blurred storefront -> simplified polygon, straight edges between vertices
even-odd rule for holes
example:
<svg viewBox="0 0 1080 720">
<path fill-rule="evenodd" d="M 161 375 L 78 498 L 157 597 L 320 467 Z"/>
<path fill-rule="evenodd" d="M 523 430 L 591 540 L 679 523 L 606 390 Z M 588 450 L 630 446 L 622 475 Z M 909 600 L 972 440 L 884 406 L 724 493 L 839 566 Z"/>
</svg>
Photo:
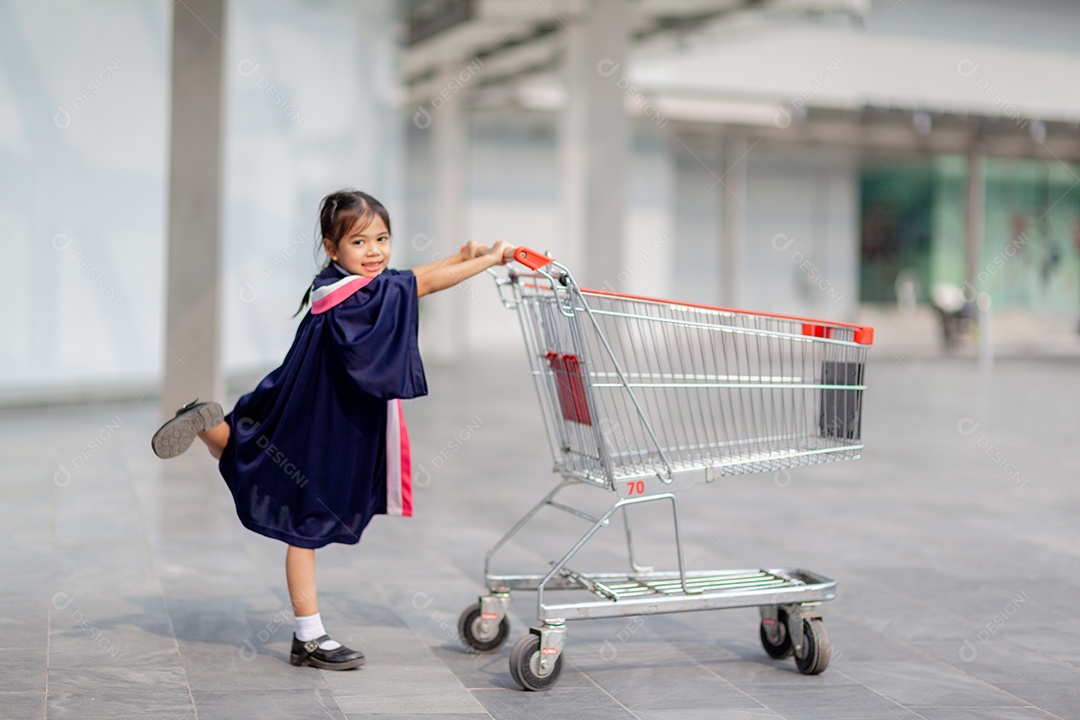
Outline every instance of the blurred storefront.
<svg viewBox="0 0 1080 720">
<path fill-rule="evenodd" d="M 985 170 L 984 228 L 975 285 L 992 296 L 995 307 L 1073 317 L 1080 314 L 1080 186 L 1072 168 L 1056 161 L 988 159 Z M 866 160 L 860 172 L 860 303 L 896 303 L 904 291 L 897 288 L 908 284 L 920 304 L 930 302 L 930 288 L 939 283 L 962 284 L 965 277 L 964 233 L 967 163 L 964 157 L 946 155 L 926 158 L 875 158 Z"/>
</svg>

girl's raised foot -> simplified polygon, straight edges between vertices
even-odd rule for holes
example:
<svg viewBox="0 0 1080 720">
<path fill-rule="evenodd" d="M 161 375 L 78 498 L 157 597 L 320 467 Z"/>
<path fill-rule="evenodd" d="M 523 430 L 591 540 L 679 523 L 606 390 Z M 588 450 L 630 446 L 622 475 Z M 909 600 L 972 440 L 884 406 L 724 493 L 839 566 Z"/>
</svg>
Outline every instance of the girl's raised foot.
<svg viewBox="0 0 1080 720">
<path fill-rule="evenodd" d="M 162 458 L 171 458 L 179 455 L 188 449 L 200 432 L 204 432 L 224 423 L 224 414 L 222 406 L 215 402 L 199 403 L 197 399 L 177 410 L 175 417 L 166 422 L 157 430 L 152 439 L 152 448 L 155 454 Z"/>
</svg>

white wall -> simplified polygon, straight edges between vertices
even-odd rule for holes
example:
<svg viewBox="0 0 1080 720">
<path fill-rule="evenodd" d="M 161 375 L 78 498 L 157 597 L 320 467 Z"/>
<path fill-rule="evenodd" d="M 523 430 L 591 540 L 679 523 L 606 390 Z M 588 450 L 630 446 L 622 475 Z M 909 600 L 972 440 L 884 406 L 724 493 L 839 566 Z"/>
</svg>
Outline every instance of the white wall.
<svg viewBox="0 0 1080 720">
<path fill-rule="evenodd" d="M 759 143 L 749 154 L 747 192 L 748 204 L 741 304 L 750 309 L 844 321 L 853 319 L 858 300 L 859 215 L 857 159 L 848 152 L 825 149 L 770 148 Z"/>
<path fill-rule="evenodd" d="M 740 306 L 749 309 L 845 320 L 853 318 L 857 300 L 858 246 L 858 175 L 855 155 L 823 149 L 773 148 L 758 143 L 747 155 L 746 229 Z M 605 288 L 636 294 L 710 304 L 721 304 L 722 185 L 716 179 L 724 174 L 718 138 L 679 138 L 647 121 L 635 122 L 633 154 L 629 164 L 625 268 L 605 282 Z M 468 237 L 490 243 L 502 238 L 565 258 L 568 249 L 559 230 L 558 171 L 554 114 L 518 112 L 480 112 L 471 117 L 471 162 L 467 178 L 470 199 Z M 433 232 L 429 213 L 431 161 L 427 130 L 409 130 L 408 208 L 396 241 L 409 266 L 433 260 L 426 247 Z M 501 308 L 491 279 L 484 274 L 449 292 L 467 295 L 468 337 L 471 348 L 521 344 L 515 316 Z M 438 295 L 424 302 L 444 302 Z"/>
<path fill-rule="evenodd" d="M 629 187 L 628 192 L 624 266 L 609 283 L 613 291 L 663 298 L 676 296 L 678 292 L 672 281 L 677 216 L 675 212 L 676 168 L 674 149 L 678 145 L 670 126 L 659 127 L 649 119 L 634 123 L 633 144 L 633 160 L 629 167 Z"/>
<path fill-rule="evenodd" d="M 14 0 L 0 3 L 0 262 L 6 273 L 0 291 L 0 400 L 56 395 L 70 397 L 118 388 L 151 392 L 162 369 L 163 281 L 172 3 L 161 0 L 112 0 L 101 4 Z M 392 0 L 369 0 L 361 6 L 344 0 L 233 0 L 228 6 L 225 68 L 226 126 L 223 295 L 225 371 L 272 367 L 282 359 L 296 327 L 290 317 L 316 267 L 312 252 L 318 199 L 337 187 L 356 186 L 370 191 L 393 208 L 401 206 L 402 144 L 398 112 L 393 106 L 398 69 Z"/>
<path fill-rule="evenodd" d="M 500 240 L 550 253 L 556 259 L 566 256 L 566 242 L 561 232 L 557 190 L 558 156 L 556 149 L 556 128 L 554 116 L 536 113 L 480 113 L 472 119 L 472 163 L 470 183 L 471 207 L 469 216 L 470 236 L 488 244 Z M 520 346 L 523 342 L 515 314 L 503 308 L 494 289 L 494 281 L 485 274 L 472 279 L 465 291 L 470 293 L 468 339 L 473 347 L 504 345 Z"/>
<path fill-rule="evenodd" d="M 744 309 L 844 320 L 853 319 L 858 297 L 858 163 L 854 154 L 833 150 L 770 146 L 752 141 L 746 159 L 747 186 L 744 201 L 746 233 L 738 304 Z M 722 260 L 720 251 L 723 233 L 721 170 L 719 138 L 702 137 L 679 143 L 675 157 L 678 170 L 673 284 L 681 300 L 720 305 L 722 294 Z"/>
<path fill-rule="evenodd" d="M 393 222 L 402 203 L 403 137 L 395 102 L 397 64 L 391 1 L 382 0 L 359 5 L 342 0 L 314 4 L 303 0 L 231 0 L 226 70 L 227 104 L 223 296 L 225 300 L 224 352 L 226 372 L 256 370 L 279 363 L 289 346 L 300 318 L 290 318 L 324 257 L 317 250 L 318 201 L 331 191 L 350 186 L 370 193 L 387 205 Z"/>
<path fill-rule="evenodd" d="M 893 0 L 873 0 L 865 24 L 870 32 L 885 35 L 929 36 L 948 41 L 976 42 L 1042 52 L 1055 51 L 1076 54 L 1076 39 L 1080 31 L 1080 4 L 1073 0 L 906 0 L 897 3 Z"/>
<path fill-rule="evenodd" d="M 5 269 L 0 295 L 0 394 L 77 385 L 152 381 L 160 367 L 167 99 L 167 62 L 170 27 L 169 4 L 163 1 L 117 1 L 90 6 L 26 1 L 0 3 L 0 265 Z"/>
<path fill-rule="evenodd" d="M 673 285 L 678 288 L 679 298 L 692 303 L 721 305 L 722 296 L 721 230 L 723 185 L 716 181 L 725 172 L 719 160 L 721 149 L 718 137 L 685 137 L 674 146 L 675 180 L 674 216 L 676 221 L 674 238 Z"/>
</svg>

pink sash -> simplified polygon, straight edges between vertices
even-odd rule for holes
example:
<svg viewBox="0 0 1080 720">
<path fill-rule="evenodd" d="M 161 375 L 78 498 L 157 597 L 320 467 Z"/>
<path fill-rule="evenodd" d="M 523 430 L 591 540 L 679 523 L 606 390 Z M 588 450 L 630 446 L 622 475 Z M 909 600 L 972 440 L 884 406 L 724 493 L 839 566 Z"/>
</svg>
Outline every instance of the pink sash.
<svg viewBox="0 0 1080 720">
<path fill-rule="evenodd" d="M 334 283 L 314 289 L 311 294 L 311 314 L 323 314 L 350 297 L 356 292 L 369 284 L 373 278 L 354 275 L 349 275 Z"/>
</svg>

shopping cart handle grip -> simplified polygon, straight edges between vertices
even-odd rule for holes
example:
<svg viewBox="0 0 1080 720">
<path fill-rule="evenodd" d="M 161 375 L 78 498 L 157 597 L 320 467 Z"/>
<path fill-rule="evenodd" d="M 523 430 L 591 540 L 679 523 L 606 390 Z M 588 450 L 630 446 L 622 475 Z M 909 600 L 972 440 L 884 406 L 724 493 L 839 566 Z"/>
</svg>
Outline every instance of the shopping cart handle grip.
<svg viewBox="0 0 1080 720">
<path fill-rule="evenodd" d="M 514 259 L 532 270 L 537 270 L 553 262 L 553 259 L 546 256 L 540 253 L 525 247 L 520 246 L 514 249 Z"/>
</svg>

